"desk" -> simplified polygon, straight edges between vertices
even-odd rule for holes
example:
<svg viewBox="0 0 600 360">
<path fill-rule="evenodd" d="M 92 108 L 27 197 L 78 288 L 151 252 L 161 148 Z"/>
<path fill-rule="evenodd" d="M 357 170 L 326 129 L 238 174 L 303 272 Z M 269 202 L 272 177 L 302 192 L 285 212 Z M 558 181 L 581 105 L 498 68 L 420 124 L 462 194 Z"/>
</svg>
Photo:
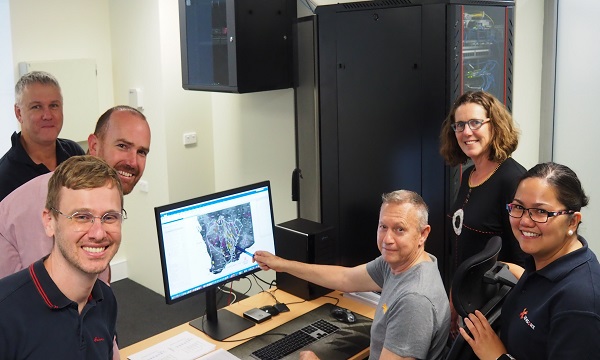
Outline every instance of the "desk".
<svg viewBox="0 0 600 360">
<path fill-rule="evenodd" d="M 333 303 L 336 301 L 326 297 L 322 297 L 317 299 L 301 303 L 288 305 L 291 311 L 282 313 L 267 321 L 252 327 L 227 339 L 228 341 L 246 338 L 258 335 L 273 329 L 326 303 Z M 246 341 L 232 342 L 221 342 L 210 339 L 204 333 L 186 323 L 129 346 L 120 350 L 121 359 L 125 360 L 130 355 L 143 350 L 153 345 L 176 335 L 184 331 L 188 331 L 208 341 L 216 344 L 217 348 L 230 349 Z M 275 304 L 272 296 L 262 291 L 261 293 L 247 298 L 226 307 L 226 309 L 241 316 L 246 311 L 252 308 L 259 307 L 270 304 Z M 356 301 L 347 297 L 342 296 L 342 293 L 335 291 L 327 295 L 339 299 L 338 306 L 350 309 L 352 311 L 372 319 L 375 313 L 375 309 L 368 305 Z M 304 300 L 280 290 L 273 289 L 269 291 L 276 297 L 279 302 L 286 303 L 300 302 Z M 360 359 L 367 357 L 369 353 L 369 349 L 365 349 L 353 358 Z"/>
</svg>

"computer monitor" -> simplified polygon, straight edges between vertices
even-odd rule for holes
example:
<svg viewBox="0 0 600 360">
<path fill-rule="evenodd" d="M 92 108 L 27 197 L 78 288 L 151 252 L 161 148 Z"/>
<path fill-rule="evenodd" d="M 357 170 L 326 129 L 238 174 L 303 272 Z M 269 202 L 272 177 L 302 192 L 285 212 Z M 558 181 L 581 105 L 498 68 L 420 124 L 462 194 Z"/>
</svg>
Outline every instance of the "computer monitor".
<svg viewBox="0 0 600 360">
<path fill-rule="evenodd" d="M 202 292 L 206 293 L 206 312 L 204 316 L 190 322 L 190 324 L 216 340 L 222 340 L 253 326 L 253 322 L 224 309 L 217 311 L 216 294 L 217 287 L 260 270 L 257 264 L 252 262 L 252 255 L 255 250 L 265 250 L 275 253 L 274 236 L 274 226 L 271 190 L 269 180 L 155 208 L 155 213 L 166 302 L 171 304 Z"/>
</svg>

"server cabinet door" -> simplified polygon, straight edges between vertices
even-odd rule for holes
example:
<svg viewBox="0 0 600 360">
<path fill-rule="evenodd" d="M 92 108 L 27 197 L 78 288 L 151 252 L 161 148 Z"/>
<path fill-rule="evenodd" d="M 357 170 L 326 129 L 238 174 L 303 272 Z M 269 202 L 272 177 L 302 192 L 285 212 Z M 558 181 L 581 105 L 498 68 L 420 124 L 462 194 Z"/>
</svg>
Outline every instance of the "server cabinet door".
<svg viewBox="0 0 600 360">
<path fill-rule="evenodd" d="M 337 13 L 336 20 L 337 119 L 321 118 L 322 127 L 336 127 L 323 133 L 337 132 L 338 145 L 337 165 L 338 199 L 337 209 L 323 203 L 323 222 L 327 224 L 337 224 L 339 232 L 339 248 L 342 265 L 353 265 L 373 259 L 379 254 L 375 240 L 381 194 L 398 189 L 407 189 L 421 193 L 421 150 L 422 106 L 420 65 L 421 61 L 421 8 L 417 6 L 399 7 Z M 331 169 L 327 164 L 323 164 L 322 170 L 324 179 Z"/>
</svg>

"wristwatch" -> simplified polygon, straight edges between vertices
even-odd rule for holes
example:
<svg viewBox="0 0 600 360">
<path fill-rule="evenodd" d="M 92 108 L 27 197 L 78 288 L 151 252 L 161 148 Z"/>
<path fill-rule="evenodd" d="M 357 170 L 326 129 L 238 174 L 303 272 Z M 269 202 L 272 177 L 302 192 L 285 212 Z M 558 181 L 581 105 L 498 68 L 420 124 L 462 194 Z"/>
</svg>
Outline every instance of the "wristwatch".
<svg viewBox="0 0 600 360">
<path fill-rule="evenodd" d="M 501 356 L 496 359 L 498 360 L 517 360 L 514 357 L 507 353 L 506 354 L 502 354 Z"/>
</svg>

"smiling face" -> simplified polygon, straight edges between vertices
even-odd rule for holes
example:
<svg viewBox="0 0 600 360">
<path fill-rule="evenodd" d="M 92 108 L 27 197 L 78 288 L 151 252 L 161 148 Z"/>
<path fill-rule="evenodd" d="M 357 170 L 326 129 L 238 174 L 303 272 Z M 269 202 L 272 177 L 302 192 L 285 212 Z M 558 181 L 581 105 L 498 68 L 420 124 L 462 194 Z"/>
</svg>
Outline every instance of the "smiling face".
<svg viewBox="0 0 600 360">
<path fill-rule="evenodd" d="M 491 140 L 491 122 L 486 122 L 478 130 L 471 130 L 467 124 L 465 127 L 463 132 L 455 132 L 456 139 L 462 151 L 470 158 L 475 161 L 480 158 L 485 158 L 486 160 L 489 156 L 489 147 Z M 483 120 L 488 118 L 486 111 L 481 105 L 474 103 L 465 103 L 457 108 L 454 115 L 455 122 L 464 121 L 462 122 L 467 122 L 472 119 L 476 119 Z"/>
<path fill-rule="evenodd" d="M 63 109 L 62 96 L 60 90 L 55 85 L 36 83 L 31 83 L 23 91 L 20 101 L 14 107 L 15 115 L 20 123 L 21 127 L 23 140 L 27 143 L 32 143 L 40 145 L 50 145 L 55 142 L 62 128 L 63 122 Z"/>
<path fill-rule="evenodd" d="M 537 269 L 541 268 L 569 252 L 569 248 L 572 244 L 573 236 L 568 235 L 569 230 L 576 231 L 582 213 L 576 212 L 572 215 L 561 215 L 548 218 L 547 223 L 538 223 L 533 221 L 526 210 L 521 218 L 510 217 L 511 226 L 514 234 L 524 252 L 533 256 Z M 526 208 L 536 208 L 545 210 L 550 212 L 566 210 L 565 206 L 558 201 L 554 188 L 543 179 L 534 177 L 523 180 L 519 185 L 512 203 L 520 205 Z"/>
<path fill-rule="evenodd" d="M 88 227 L 46 208 L 43 215 L 44 223 L 47 235 L 54 238 L 54 248 L 51 255 L 66 267 L 78 272 L 90 275 L 96 275 L 105 270 L 116 253 L 121 243 L 121 222 L 110 225 L 101 223 L 100 219 L 96 218 L 87 231 L 81 230 Z M 119 189 L 115 186 L 110 186 L 108 182 L 107 185 L 98 188 L 75 190 L 64 187 L 60 190 L 60 198 L 58 208 L 64 215 L 70 215 L 76 212 L 89 212 L 96 216 L 101 216 L 108 212 L 121 212 L 122 204 Z"/>
<path fill-rule="evenodd" d="M 100 137 L 93 134 L 89 136 L 88 141 L 90 154 L 97 156 L 103 159 L 118 172 L 120 180 L 122 184 L 124 194 L 129 194 L 141 178 L 145 169 L 146 159 L 150 146 L 150 129 L 147 121 L 135 114 L 129 111 L 116 111 L 110 115 L 107 128 Z"/>
<path fill-rule="evenodd" d="M 377 243 L 384 260 L 389 264 L 395 274 L 408 269 L 420 257 L 424 250 L 424 244 L 430 229 L 428 224 L 422 229 L 420 229 L 417 212 L 412 204 L 408 203 L 397 204 L 395 203 L 384 203 L 381 207 L 377 235 Z"/>
</svg>

